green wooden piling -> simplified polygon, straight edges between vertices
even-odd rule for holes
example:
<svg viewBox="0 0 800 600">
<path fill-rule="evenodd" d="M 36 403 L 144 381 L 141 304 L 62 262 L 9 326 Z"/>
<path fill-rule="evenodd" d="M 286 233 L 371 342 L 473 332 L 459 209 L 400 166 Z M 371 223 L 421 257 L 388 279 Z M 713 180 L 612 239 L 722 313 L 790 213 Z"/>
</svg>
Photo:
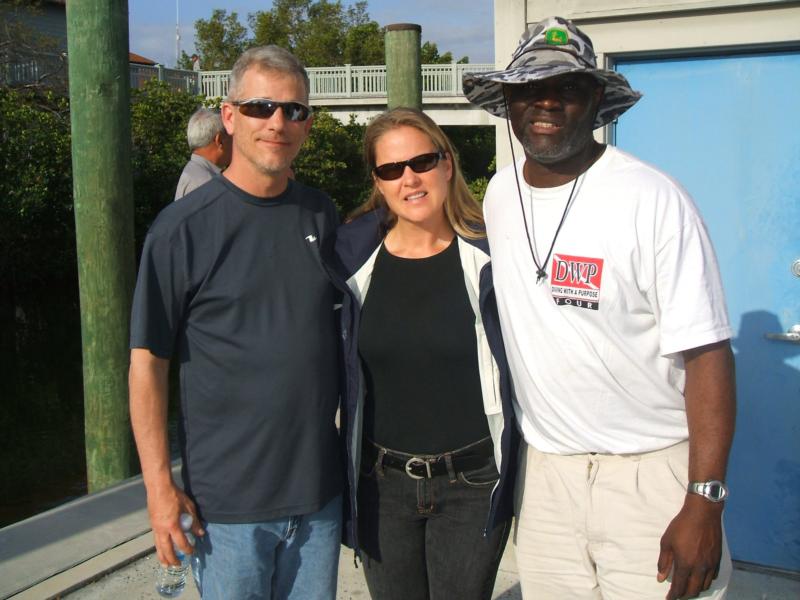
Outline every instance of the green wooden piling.
<svg viewBox="0 0 800 600">
<path fill-rule="evenodd" d="M 128 43 L 128 0 L 71 0 L 66 3 L 72 143 L 73 187 L 80 295 L 85 417 L 85 440 L 88 492 L 96 491 L 130 476 L 131 441 L 129 412 L 127 407 L 128 327 L 134 276 L 133 211 L 130 134 Z"/>
<path fill-rule="evenodd" d="M 385 45 L 387 80 L 387 100 L 389 109 L 402 106 L 422 109 L 422 83 L 420 59 L 420 48 L 421 26 L 416 24 L 401 23 L 386 26 Z"/>
</svg>

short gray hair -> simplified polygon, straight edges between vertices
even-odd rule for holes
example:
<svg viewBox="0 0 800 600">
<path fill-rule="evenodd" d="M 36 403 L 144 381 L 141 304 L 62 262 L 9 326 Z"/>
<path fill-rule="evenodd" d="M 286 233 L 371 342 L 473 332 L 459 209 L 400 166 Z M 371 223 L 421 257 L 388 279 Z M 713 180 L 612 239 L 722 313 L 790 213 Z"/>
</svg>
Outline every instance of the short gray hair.
<svg viewBox="0 0 800 600">
<path fill-rule="evenodd" d="M 231 72 L 227 99 L 235 99 L 245 73 L 250 67 L 255 67 L 261 70 L 273 70 L 296 76 L 303 81 L 305 88 L 307 101 L 310 89 L 310 81 L 304 66 L 297 57 L 283 48 L 273 45 L 268 45 L 251 48 L 243 53 L 236 61 Z"/>
<path fill-rule="evenodd" d="M 192 151 L 212 143 L 216 135 L 222 132 L 224 128 L 219 111 L 206 108 L 200 108 L 190 117 L 187 127 L 187 139 L 189 146 Z"/>
</svg>

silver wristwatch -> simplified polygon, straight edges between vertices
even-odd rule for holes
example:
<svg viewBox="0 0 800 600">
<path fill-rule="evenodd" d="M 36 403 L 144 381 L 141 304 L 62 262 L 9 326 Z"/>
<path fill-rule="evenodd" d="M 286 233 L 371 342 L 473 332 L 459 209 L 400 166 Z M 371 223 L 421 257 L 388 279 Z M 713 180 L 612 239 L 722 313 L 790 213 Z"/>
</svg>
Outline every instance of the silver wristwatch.
<svg viewBox="0 0 800 600">
<path fill-rule="evenodd" d="M 722 482 L 718 480 L 711 480 L 703 482 L 690 482 L 687 489 L 688 492 L 700 495 L 712 502 L 716 503 L 724 501 L 727 497 L 729 492 L 727 486 Z"/>
</svg>

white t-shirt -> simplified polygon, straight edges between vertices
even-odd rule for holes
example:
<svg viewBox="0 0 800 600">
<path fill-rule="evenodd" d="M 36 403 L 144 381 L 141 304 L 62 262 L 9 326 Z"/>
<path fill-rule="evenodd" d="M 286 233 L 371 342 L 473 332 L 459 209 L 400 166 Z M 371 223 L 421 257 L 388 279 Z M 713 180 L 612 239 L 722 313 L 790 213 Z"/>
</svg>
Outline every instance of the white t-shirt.
<svg viewBox="0 0 800 600">
<path fill-rule="evenodd" d="M 665 448 L 688 438 L 683 392 L 685 379 L 681 351 L 728 339 L 731 334 L 717 262 L 703 223 L 688 193 L 670 177 L 616 148 L 607 147 L 602 157 L 578 180 L 571 205 L 547 265 L 547 279 L 537 284 L 512 165 L 499 172 L 489 184 L 484 205 L 499 312 L 515 391 L 517 415 L 526 441 L 541 451 L 560 454 L 595 452 L 620 454 L 645 452 Z M 523 159 L 516 164 L 529 231 L 533 222 L 537 261 L 545 259 L 574 182 L 554 188 L 531 188 L 522 177 Z"/>
</svg>

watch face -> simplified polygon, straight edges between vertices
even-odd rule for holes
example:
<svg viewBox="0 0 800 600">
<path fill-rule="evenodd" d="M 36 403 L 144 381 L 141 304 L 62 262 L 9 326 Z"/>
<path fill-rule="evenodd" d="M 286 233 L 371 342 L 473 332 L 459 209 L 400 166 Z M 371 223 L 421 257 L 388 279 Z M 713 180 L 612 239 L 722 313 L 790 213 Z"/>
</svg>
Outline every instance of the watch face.
<svg viewBox="0 0 800 600">
<path fill-rule="evenodd" d="M 709 496 L 714 499 L 721 499 L 724 495 L 724 488 L 721 483 L 717 482 L 710 482 L 707 487 L 707 491 Z"/>
<path fill-rule="evenodd" d="M 728 495 L 728 490 L 723 482 L 716 480 L 710 480 L 712 481 L 690 483 L 688 487 L 688 491 L 702 496 L 712 502 L 722 502 Z"/>
</svg>

